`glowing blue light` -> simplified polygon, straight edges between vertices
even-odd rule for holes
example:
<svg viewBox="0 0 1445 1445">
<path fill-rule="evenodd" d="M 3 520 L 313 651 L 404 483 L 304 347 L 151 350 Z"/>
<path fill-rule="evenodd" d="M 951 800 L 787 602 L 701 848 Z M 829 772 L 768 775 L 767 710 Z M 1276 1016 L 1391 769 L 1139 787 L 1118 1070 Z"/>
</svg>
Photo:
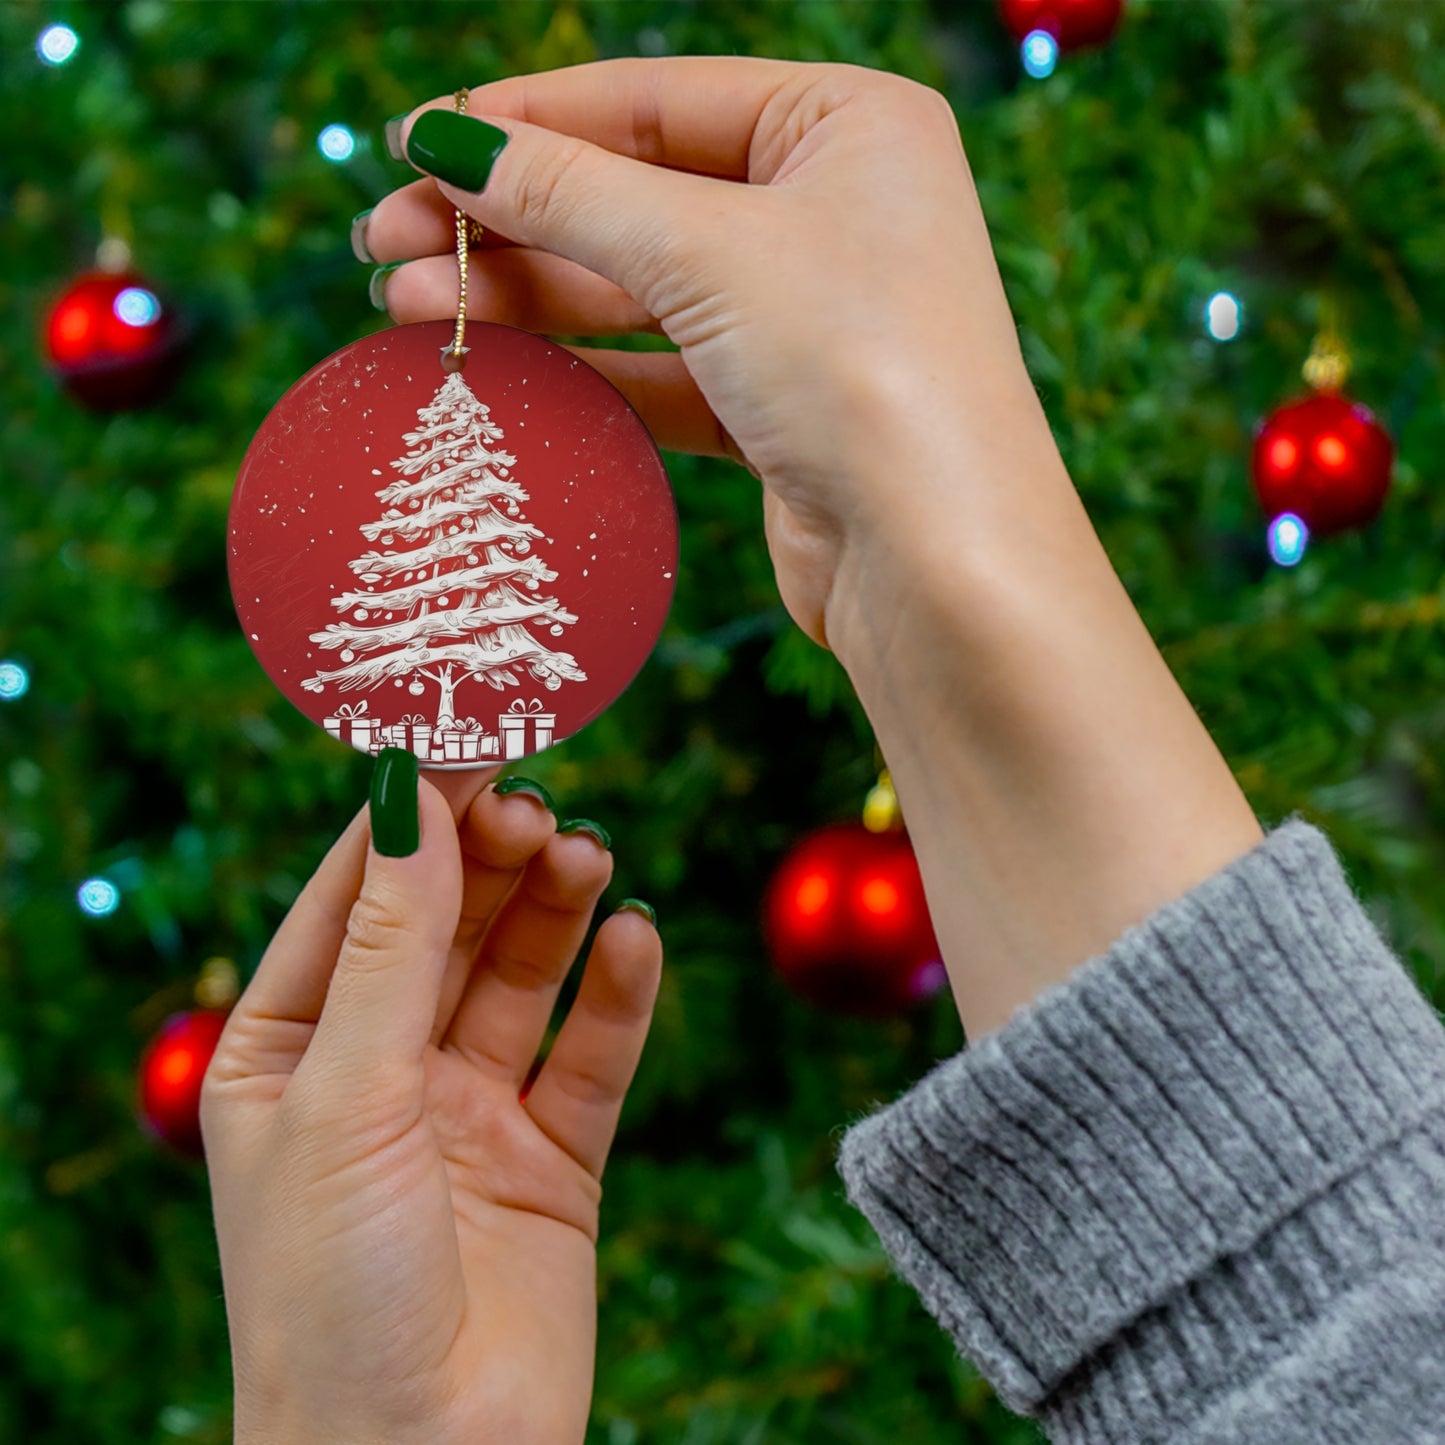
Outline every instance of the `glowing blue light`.
<svg viewBox="0 0 1445 1445">
<path fill-rule="evenodd" d="M 63 65 L 73 57 L 79 45 L 78 35 L 69 27 L 62 24 L 48 26 L 41 34 L 36 43 L 37 53 L 44 63 L 54 66 Z"/>
<path fill-rule="evenodd" d="M 150 325 L 158 319 L 161 313 L 161 306 L 157 297 L 150 291 L 139 287 L 127 287 L 117 295 L 113 304 L 113 311 L 117 318 L 127 325 L 138 327 Z"/>
<path fill-rule="evenodd" d="M 1279 566 L 1295 566 L 1303 557 L 1309 538 L 1308 528 L 1302 519 L 1295 514 L 1287 512 L 1279 515 L 1270 523 L 1268 534 L 1268 546 L 1271 557 Z"/>
<path fill-rule="evenodd" d="M 348 160 L 354 153 L 356 146 L 355 138 L 351 130 L 344 125 L 334 124 L 326 127 L 319 135 L 317 144 L 321 152 L 328 160 L 339 163 Z"/>
<path fill-rule="evenodd" d="M 30 680 L 28 672 L 23 665 L 13 661 L 7 660 L 0 663 L 0 701 L 16 701 L 28 691 Z"/>
<path fill-rule="evenodd" d="M 1053 35 L 1044 30 L 1036 30 L 1029 33 L 1022 43 L 1021 56 L 1024 69 L 1029 76 L 1038 79 L 1046 78 L 1054 72 L 1059 54 L 1058 42 Z"/>
<path fill-rule="evenodd" d="M 1205 308 L 1205 324 L 1209 335 L 1218 341 L 1228 341 L 1237 336 L 1241 328 L 1243 317 L 1243 306 L 1231 293 L 1221 291 L 1211 297 Z"/>
<path fill-rule="evenodd" d="M 120 901 L 120 890 L 106 878 L 96 877 L 85 881 L 77 892 L 78 904 L 84 913 L 94 917 L 105 917 L 114 912 Z"/>
</svg>

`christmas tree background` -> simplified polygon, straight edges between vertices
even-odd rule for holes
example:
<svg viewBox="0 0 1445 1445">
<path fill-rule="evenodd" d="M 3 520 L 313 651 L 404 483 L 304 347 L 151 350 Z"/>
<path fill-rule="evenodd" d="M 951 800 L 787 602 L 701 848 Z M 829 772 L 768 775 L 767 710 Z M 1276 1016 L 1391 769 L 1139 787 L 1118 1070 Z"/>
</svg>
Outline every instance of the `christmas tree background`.
<svg viewBox="0 0 1445 1445">
<path fill-rule="evenodd" d="M 0 8 L 0 405 L 0 656 L 29 668 L 30 690 L 0 711 L 0 1439 L 54 1445 L 230 1441 L 230 1365 L 205 1173 L 144 1137 L 134 1119 L 135 1063 L 165 1016 L 188 1005 L 202 960 L 227 954 L 247 977 L 292 897 L 367 790 L 369 762 L 299 717 L 265 679 L 234 619 L 224 577 L 225 512 L 243 449 L 273 402 L 318 359 L 382 324 L 346 240 L 350 216 L 414 176 L 380 145 L 384 119 L 463 84 L 610 55 L 738 52 L 882 66 L 939 87 L 954 103 L 1033 374 L 1082 497 L 1135 603 L 1267 825 L 1298 809 L 1330 833 L 1379 924 L 1438 1004 L 1445 999 L 1445 651 L 1442 647 L 1445 418 L 1445 7 L 1428 4 L 1135 0 L 1115 41 L 1030 81 L 988 3 L 877 3 L 317 4 L 21 3 Z M 523 763 L 575 815 L 610 827 L 618 866 L 605 907 L 632 893 L 656 904 L 669 959 L 657 1019 L 605 1183 L 595 1445 L 860 1445 L 1031 1441 L 898 1281 L 831 1165 L 840 1127 L 911 1083 L 963 1042 L 946 994 L 913 1017 L 878 1024 L 830 1017 L 782 992 L 766 962 L 755 907 L 787 847 L 821 822 L 855 815 L 877 768 L 870 731 L 838 665 L 792 627 L 775 594 L 756 480 L 731 464 L 668 455 L 683 528 L 676 604 L 655 653 L 619 705 L 560 747 Z M 1337 305 L 1354 364 L 1349 391 L 1374 408 L 1399 445 L 1393 493 L 1375 527 L 1312 545 L 1296 568 L 1272 565 L 1246 475 L 1252 427 L 1299 384 L 1326 296 Z M 38 337 L 45 310 L 109 235 L 128 241 L 136 264 L 196 326 L 189 367 L 162 403 L 104 418 L 80 410 L 43 368 Z M 1205 303 L 1222 289 L 1244 300 L 1244 330 L 1224 344 L 1204 332 Z M 63 21 L 82 43 L 62 67 L 37 60 L 37 35 Z M 109 917 L 81 912 L 76 889 L 98 876 L 121 891 Z M 316 138 L 337 123 L 356 133 L 355 154 L 332 163 Z"/>
</svg>

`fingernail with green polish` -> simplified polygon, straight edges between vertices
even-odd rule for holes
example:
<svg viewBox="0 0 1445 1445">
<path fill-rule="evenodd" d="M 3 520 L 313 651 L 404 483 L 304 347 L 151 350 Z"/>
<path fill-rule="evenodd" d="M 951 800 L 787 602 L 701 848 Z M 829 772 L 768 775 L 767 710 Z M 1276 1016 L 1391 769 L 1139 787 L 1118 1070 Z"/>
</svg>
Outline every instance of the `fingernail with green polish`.
<svg viewBox="0 0 1445 1445">
<path fill-rule="evenodd" d="M 621 902 L 616 911 L 635 911 L 646 917 L 650 923 L 655 926 L 656 922 L 655 910 L 648 904 L 642 900 L 634 898 L 628 898 Z"/>
<path fill-rule="evenodd" d="M 494 793 L 504 796 L 519 792 L 534 796 L 552 812 L 556 811 L 555 803 L 550 793 L 540 782 L 514 774 L 494 785 Z"/>
<path fill-rule="evenodd" d="M 582 832 L 589 834 L 606 850 L 610 850 L 612 845 L 610 835 L 604 827 L 592 820 L 579 818 L 568 820 L 560 824 L 557 831 L 563 834 Z"/>
<path fill-rule="evenodd" d="M 422 113 L 414 124 L 406 142 L 407 159 L 419 168 L 460 189 L 475 193 L 483 190 L 496 160 L 510 138 L 504 131 L 488 123 L 453 111 L 431 109 Z"/>
<path fill-rule="evenodd" d="M 390 117 L 385 123 L 384 134 L 386 148 L 392 159 L 399 161 L 405 160 L 401 136 L 402 127 L 409 112 Z"/>
<path fill-rule="evenodd" d="M 386 276 L 405 262 L 394 262 L 377 267 L 373 272 L 369 282 L 368 292 L 371 302 L 375 308 L 382 311 L 386 310 L 385 292 Z"/>
<path fill-rule="evenodd" d="M 350 235 L 350 244 L 356 258 L 363 263 L 376 265 L 376 258 L 370 253 L 366 239 L 366 227 L 373 208 L 369 208 L 357 214 L 351 222 Z"/>
<path fill-rule="evenodd" d="M 415 853 L 419 846 L 418 757 L 407 749 L 386 747 L 378 755 L 372 778 L 370 801 L 370 813 L 373 842 L 377 852 L 388 857 L 404 857 Z"/>
</svg>

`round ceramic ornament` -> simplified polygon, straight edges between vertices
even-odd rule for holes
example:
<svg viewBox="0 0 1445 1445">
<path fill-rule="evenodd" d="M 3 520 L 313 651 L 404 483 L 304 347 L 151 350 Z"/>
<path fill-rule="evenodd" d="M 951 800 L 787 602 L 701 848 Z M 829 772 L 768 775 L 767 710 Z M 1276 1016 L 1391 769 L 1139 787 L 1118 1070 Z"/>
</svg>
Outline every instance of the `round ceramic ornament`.
<svg viewBox="0 0 1445 1445">
<path fill-rule="evenodd" d="M 468 322 L 465 349 L 446 355 L 452 321 L 401 325 L 354 342 L 321 362 L 281 397 L 246 451 L 229 513 L 228 571 L 238 618 L 263 668 L 290 701 L 338 740 L 367 753 L 399 745 L 435 768 L 475 768 L 523 758 L 575 733 L 608 708 L 637 674 L 660 634 L 673 595 L 678 557 L 677 510 L 658 449 L 639 417 L 611 383 L 569 351 L 529 332 L 493 323 Z"/>
</svg>

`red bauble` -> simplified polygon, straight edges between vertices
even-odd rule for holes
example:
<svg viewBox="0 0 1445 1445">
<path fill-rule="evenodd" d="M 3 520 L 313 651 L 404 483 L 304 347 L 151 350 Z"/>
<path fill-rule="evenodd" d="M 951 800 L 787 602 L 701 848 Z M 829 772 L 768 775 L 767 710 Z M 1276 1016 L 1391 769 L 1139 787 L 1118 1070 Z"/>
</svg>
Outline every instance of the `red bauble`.
<svg viewBox="0 0 1445 1445">
<path fill-rule="evenodd" d="M 844 823 L 826 827 L 805 838 L 782 863 L 771 882 L 764 903 L 764 931 L 776 970 L 797 994 L 832 1011 L 857 1016 L 897 1014 L 935 994 L 946 982 L 915 856 L 905 832 L 871 832 L 860 824 Z"/>
<path fill-rule="evenodd" d="M 1253 447 L 1252 470 L 1254 489 L 1264 511 L 1271 520 L 1285 511 L 1301 517 L 1312 535 L 1321 536 L 1366 526 L 1376 518 L 1388 493 L 1394 450 L 1390 436 L 1367 408 L 1333 392 L 1319 392 L 1277 408 L 1259 427 Z"/>
<path fill-rule="evenodd" d="M 1123 0 L 999 0 L 1000 17 L 1012 35 L 1021 42 L 1034 31 L 1042 30 L 1052 35 L 1062 51 L 1067 51 L 1107 41 L 1117 27 L 1123 8 Z"/>
<path fill-rule="evenodd" d="M 140 407 L 156 399 L 173 379 L 179 358 L 180 330 L 174 317 L 145 279 L 131 272 L 94 271 L 79 278 L 60 297 L 49 313 L 44 334 L 47 359 L 72 395 L 92 409 L 103 411 Z"/>
<path fill-rule="evenodd" d="M 201 1085 L 227 1019 L 228 1010 L 202 1009 L 173 1015 L 167 1019 L 143 1055 L 139 1069 L 139 1112 L 142 1123 L 149 1131 L 182 1153 L 200 1158 L 204 1153 L 199 1117 Z"/>
</svg>

